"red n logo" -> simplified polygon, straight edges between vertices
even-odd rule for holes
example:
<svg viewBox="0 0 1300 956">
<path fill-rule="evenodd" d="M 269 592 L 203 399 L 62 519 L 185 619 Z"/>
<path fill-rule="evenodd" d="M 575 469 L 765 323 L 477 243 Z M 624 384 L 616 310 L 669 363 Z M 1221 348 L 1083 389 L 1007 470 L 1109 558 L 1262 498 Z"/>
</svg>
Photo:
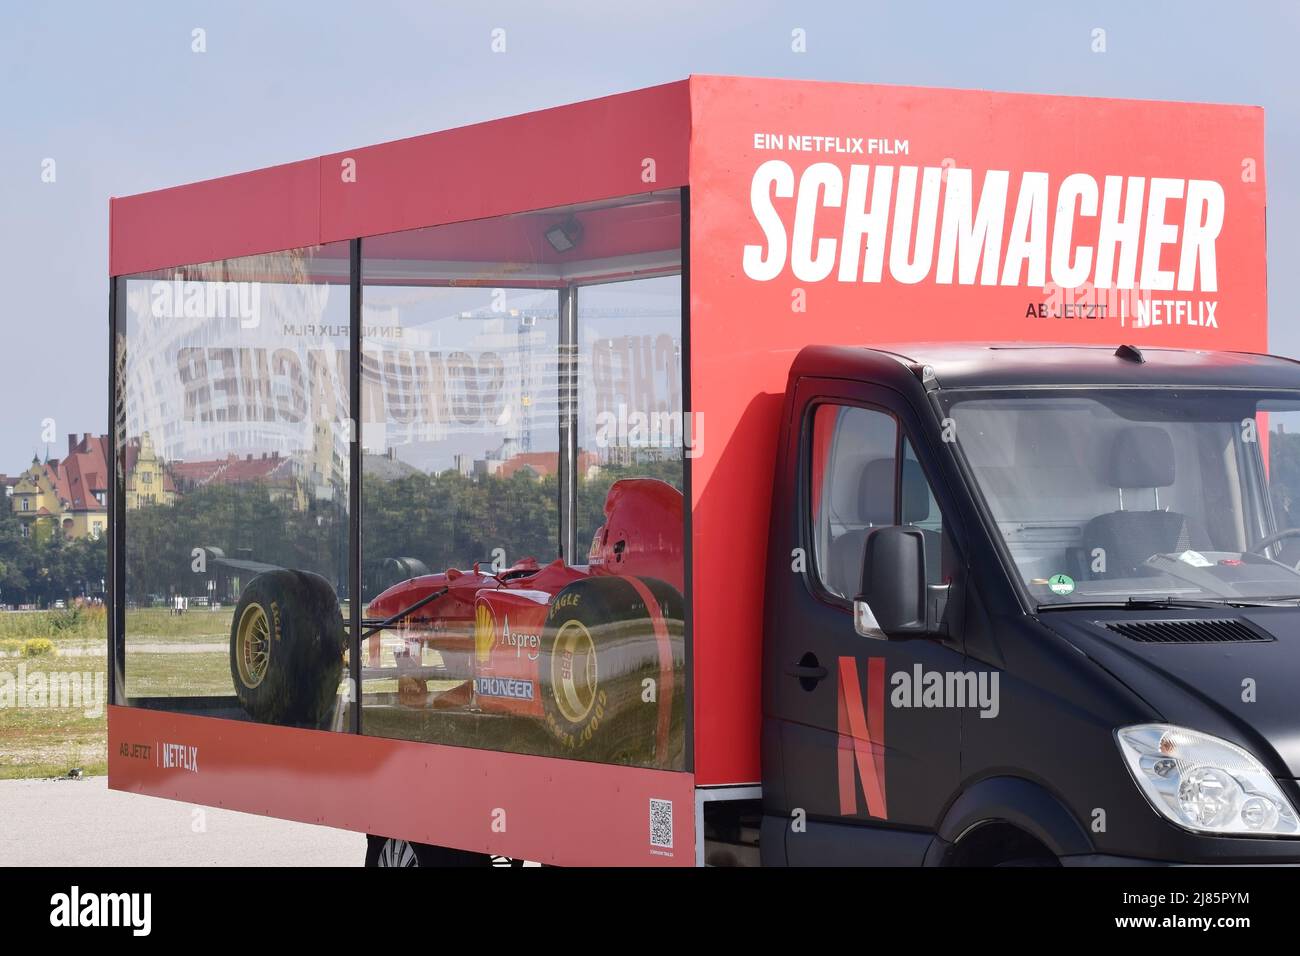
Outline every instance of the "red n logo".
<svg viewBox="0 0 1300 956">
<path fill-rule="evenodd" d="M 871 656 L 867 661 L 866 708 L 863 703 L 857 660 L 852 657 L 839 657 L 838 707 L 838 779 L 841 815 L 849 816 L 858 814 L 856 777 L 860 775 L 868 816 L 886 819 L 884 744 L 885 658 Z"/>
</svg>

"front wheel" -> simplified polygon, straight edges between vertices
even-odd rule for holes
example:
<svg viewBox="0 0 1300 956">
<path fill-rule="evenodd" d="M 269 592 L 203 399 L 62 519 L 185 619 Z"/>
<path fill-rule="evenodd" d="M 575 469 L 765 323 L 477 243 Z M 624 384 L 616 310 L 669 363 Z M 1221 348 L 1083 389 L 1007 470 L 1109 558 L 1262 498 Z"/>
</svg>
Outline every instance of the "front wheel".
<svg viewBox="0 0 1300 956">
<path fill-rule="evenodd" d="M 345 642 L 341 611 L 332 589 L 322 577 L 302 571 L 276 570 L 258 575 L 244 588 L 232 619 L 230 645 L 230 669 L 235 691 L 242 707 L 256 721 L 277 724 L 319 726 L 326 721 L 337 697 Z"/>
</svg>

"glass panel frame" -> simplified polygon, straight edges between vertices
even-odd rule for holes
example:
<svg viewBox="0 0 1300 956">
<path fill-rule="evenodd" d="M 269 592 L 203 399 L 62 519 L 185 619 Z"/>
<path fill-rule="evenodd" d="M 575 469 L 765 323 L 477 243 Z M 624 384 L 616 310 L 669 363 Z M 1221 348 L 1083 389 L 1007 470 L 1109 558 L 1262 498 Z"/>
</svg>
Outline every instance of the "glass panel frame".
<svg viewBox="0 0 1300 956">
<path fill-rule="evenodd" d="M 669 688 L 675 770 L 687 765 L 689 720 L 672 701 L 685 698 L 685 613 L 686 462 L 682 447 L 686 369 L 685 192 L 673 190 L 367 238 L 363 241 L 361 433 L 363 460 L 360 554 L 365 570 L 361 660 L 362 732 L 428 742 L 666 767 L 662 737 L 653 757 L 592 757 L 591 726 L 540 713 L 556 676 L 505 667 L 479 634 L 484 619 L 500 630 L 489 646 L 523 635 L 533 661 L 550 658 L 546 601 L 582 578 L 618 590 L 634 579 L 672 582 L 660 607 L 681 607 L 668 620 L 670 651 L 655 652 Z M 613 288 L 626 298 L 650 282 L 669 283 L 655 290 L 673 321 L 662 377 L 669 376 L 678 476 L 672 483 L 623 484 L 620 500 L 673 498 L 676 518 L 654 513 L 675 527 L 676 557 L 633 570 L 598 567 L 591 532 L 578 536 L 580 486 L 600 469 L 597 452 L 583 445 L 596 430 L 582 421 L 592 369 L 588 350 L 578 342 L 584 296 Z M 513 483 L 520 513 L 540 516 L 553 543 L 519 548 L 518 521 L 496 521 L 507 510 L 481 512 L 475 497 L 504 495 L 503 476 Z M 382 559 L 399 577 L 377 596 L 371 582 Z M 537 607 L 498 608 L 495 595 L 531 594 Z M 504 721 L 477 720 L 479 713 L 519 717 L 511 734 L 495 734 Z M 453 540 L 416 529 L 432 519 L 447 524 Z M 455 405 L 486 397 L 491 386 L 493 412 Z M 447 366 L 454 355 L 470 372 L 453 377 Z M 575 709 L 598 718 L 604 699 Z M 442 603 L 403 615 L 413 600 Z M 527 504 L 541 492 L 550 517 Z M 567 230 L 565 249 L 550 240 L 555 229 Z M 554 752 L 547 728 L 571 750 Z M 523 260 L 501 260 L 507 249 L 523 249 Z M 395 534 L 366 530 L 378 519 Z M 630 589 L 617 600 L 641 602 Z M 471 379 L 482 387 L 462 395 Z M 397 510 L 376 516 L 374 507 Z"/>
<path fill-rule="evenodd" d="M 111 632 L 108 644 L 110 702 L 121 707 L 142 704 L 128 697 L 126 681 L 127 595 L 126 543 L 129 520 L 125 507 L 128 497 L 126 459 L 127 451 L 122 352 L 128 344 L 125 335 L 126 317 L 122 298 L 133 275 L 114 275 L 109 280 L 109 449 L 112 477 L 107 513 L 111 529 L 108 540 L 107 599 Z M 363 387 L 362 259 L 363 238 L 342 241 L 348 248 L 347 284 L 348 288 L 347 400 L 351 433 L 347 442 L 347 594 L 362 594 L 361 501 L 365 485 L 361 428 Z M 679 205 L 680 219 L 675 271 L 657 273 L 680 277 L 679 408 L 684 421 L 692 415 L 690 397 L 689 189 L 684 187 L 626 198 L 634 202 L 650 196 L 669 196 Z M 684 453 L 680 486 L 685 502 L 681 519 L 683 542 L 681 561 L 683 602 L 681 647 L 684 660 L 691 660 L 691 455 Z M 562 553 L 578 559 L 588 543 L 576 537 L 579 484 L 576 472 L 579 464 L 575 435 L 559 465 L 563 483 L 560 506 L 569 505 L 558 543 Z M 360 674 L 362 642 L 365 636 L 361 601 L 349 601 L 345 609 L 349 674 Z M 685 702 L 681 733 L 683 751 L 674 769 L 693 769 L 693 720 L 691 667 L 681 668 L 682 695 Z M 560 295 L 561 328 L 566 334 L 562 347 L 576 351 L 577 295 Z M 362 707 L 350 706 L 346 731 L 362 734 Z M 595 275 L 569 283 L 572 291 L 613 279 L 613 275 Z M 344 687 L 344 700 L 349 706 L 360 698 L 356 683 Z M 576 375 L 571 374 L 572 408 L 579 408 Z M 570 369 L 577 363 L 576 355 L 570 354 Z M 689 441 L 689 425 L 682 428 Z M 571 423 L 576 434 L 576 415 Z"/>
<path fill-rule="evenodd" d="M 115 703 L 315 728 L 340 727 L 349 708 L 339 678 L 347 638 L 338 604 L 350 595 L 350 411 L 347 394 L 352 354 L 346 319 L 352 306 L 348 241 L 113 277 L 110 289 L 110 563 L 110 698 Z M 161 543 L 138 556 L 163 585 L 164 599 L 141 594 L 157 590 L 130 574 L 133 528 Z M 268 665 L 296 661 L 309 645 L 314 656 L 302 673 L 320 676 L 320 692 L 297 684 L 297 668 Z M 126 652 L 137 629 L 152 646 L 142 647 L 137 686 Z M 258 620 L 248 582 L 265 571 L 266 599 Z M 231 646 L 236 630 L 249 653 L 238 671 Z M 307 610 L 291 623 L 276 612 L 296 604 Z M 129 621 L 132 593 L 140 606 L 135 629 Z M 256 649 L 294 646 L 273 655 Z M 248 618 L 249 628 L 235 628 L 235 618 Z M 331 286 L 347 289 L 346 298 L 330 293 Z M 216 610 L 233 603 L 230 619 Z M 270 534 L 269 522 L 284 526 Z"/>
</svg>

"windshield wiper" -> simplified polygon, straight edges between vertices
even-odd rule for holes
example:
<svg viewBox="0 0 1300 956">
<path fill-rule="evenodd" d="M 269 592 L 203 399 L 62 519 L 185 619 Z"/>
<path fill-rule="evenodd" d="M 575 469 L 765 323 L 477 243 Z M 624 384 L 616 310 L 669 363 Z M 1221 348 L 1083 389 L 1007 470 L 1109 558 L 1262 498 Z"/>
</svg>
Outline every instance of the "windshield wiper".
<svg viewBox="0 0 1300 956">
<path fill-rule="evenodd" d="M 1209 609 L 1227 607 L 1263 607 L 1276 606 L 1266 601 L 1231 598 L 1207 600 L 1168 598 L 1137 598 L 1131 597 L 1123 601 L 1069 602 L 1058 602 L 1039 604 L 1038 611 L 1079 609 L 1094 610 L 1119 609 L 1128 610 L 1199 609 Z"/>
</svg>

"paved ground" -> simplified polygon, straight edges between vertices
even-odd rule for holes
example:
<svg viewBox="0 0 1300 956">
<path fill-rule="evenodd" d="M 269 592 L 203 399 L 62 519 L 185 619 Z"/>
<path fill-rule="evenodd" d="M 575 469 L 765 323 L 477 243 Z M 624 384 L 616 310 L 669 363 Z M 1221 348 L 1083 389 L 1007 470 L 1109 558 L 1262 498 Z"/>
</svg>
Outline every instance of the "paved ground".
<svg viewBox="0 0 1300 956">
<path fill-rule="evenodd" d="M 268 866 L 360 866 L 365 858 L 364 835 L 148 797 L 108 791 L 104 776 L 79 780 L 36 781 L 30 780 L 0 781 L 0 867 L 56 865 L 63 866 Z"/>
</svg>

